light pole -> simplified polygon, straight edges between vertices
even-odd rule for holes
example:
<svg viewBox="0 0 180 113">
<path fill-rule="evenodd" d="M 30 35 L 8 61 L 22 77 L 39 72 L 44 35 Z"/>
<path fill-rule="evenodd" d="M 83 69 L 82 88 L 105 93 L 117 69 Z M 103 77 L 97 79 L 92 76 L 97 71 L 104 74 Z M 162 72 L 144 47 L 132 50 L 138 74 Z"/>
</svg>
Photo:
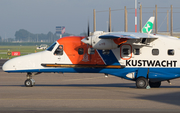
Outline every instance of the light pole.
<svg viewBox="0 0 180 113">
<path fill-rule="evenodd" d="M 135 0 L 135 32 L 137 32 L 137 0 Z"/>
</svg>

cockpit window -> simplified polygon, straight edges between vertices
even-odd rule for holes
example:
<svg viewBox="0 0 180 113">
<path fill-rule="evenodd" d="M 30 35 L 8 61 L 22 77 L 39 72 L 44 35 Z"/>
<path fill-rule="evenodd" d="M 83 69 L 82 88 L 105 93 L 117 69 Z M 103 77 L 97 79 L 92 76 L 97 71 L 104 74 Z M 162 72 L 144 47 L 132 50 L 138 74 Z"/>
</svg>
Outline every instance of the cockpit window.
<svg viewBox="0 0 180 113">
<path fill-rule="evenodd" d="M 56 44 L 56 42 L 55 42 L 46 50 L 51 51 L 52 51 L 52 50 Z"/>
<path fill-rule="evenodd" d="M 63 55 L 63 45 L 59 45 L 55 52 L 54 51 L 54 55 Z"/>
</svg>

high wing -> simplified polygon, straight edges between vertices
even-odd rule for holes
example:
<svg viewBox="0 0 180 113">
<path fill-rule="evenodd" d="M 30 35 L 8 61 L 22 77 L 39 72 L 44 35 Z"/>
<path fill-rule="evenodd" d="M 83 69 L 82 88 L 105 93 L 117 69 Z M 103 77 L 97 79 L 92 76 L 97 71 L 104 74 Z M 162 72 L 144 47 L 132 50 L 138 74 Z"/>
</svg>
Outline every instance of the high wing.
<svg viewBox="0 0 180 113">
<path fill-rule="evenodd" d="M 146 38 L 155 39 L 159 38 L 153 35 L 142 33 L 127 32 L 114 32 L 104 35 L 99 36 L 100 39 L 114 39 L 119 38 L 134 39 L 139 39 Z"/>
<path fill-rule="evenodd" d="M 150 17 L 149 19 L 143 28 L 141 32 L 142 33 L 130 32 L 111 32 L 95 31 L 93 35 L 88 37 L 81 40 L 82 42 L 92 46 L 92 48 L 102 50 L 108 50 L 118 48 L 121 44 L 126 43 L 130 43 L 134 45 L 144 46 L 148 45 L 149 46 L 151 42 L 157 39 L 158 37 L 156 35 L 150 34 L 153 28 L 154 18 L 155 17 Z"/>
<path fill-rule="evenodd" d="M 98 36 L 99 35 L 94 35 L 87 38 L 82 39 L 81 41 L 87 44 L 92 46 L 92 48 L 100 50 L 108 50 L 118 48 L 121 44 L 126 43 L 131 43 L 133 45 L 145 46 L 147 45 L 149 46 L 151 42 L 157 39 L 158 37 L 156 35 L 143 33 L 127 32 L 112 32 L 110 33 L 105 34 Z"/>
</svg>

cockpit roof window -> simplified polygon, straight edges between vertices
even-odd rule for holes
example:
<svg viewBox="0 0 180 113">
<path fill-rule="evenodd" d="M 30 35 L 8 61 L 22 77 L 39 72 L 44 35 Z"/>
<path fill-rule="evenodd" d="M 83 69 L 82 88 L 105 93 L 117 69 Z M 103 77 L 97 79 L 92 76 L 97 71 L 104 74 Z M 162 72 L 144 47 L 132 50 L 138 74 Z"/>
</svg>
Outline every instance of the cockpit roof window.
<svg viewBox="0 0 180 113">
<path fill-rule="evenodd" d="M 51 51 L 52 51 L 52 50 L 56 44 L 56 42 L 55 42 L 46 50 Z"/>
</svg>

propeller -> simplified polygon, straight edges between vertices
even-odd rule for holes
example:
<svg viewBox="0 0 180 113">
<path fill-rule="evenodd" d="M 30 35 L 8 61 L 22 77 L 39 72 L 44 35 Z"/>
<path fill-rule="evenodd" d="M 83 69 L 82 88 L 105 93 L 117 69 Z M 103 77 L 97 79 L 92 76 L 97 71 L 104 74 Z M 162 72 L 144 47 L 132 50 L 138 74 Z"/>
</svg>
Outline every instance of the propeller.
<svg viewBox="0 0 180 113">
<path fill-rule="evenodd" d="M 87 34 L 89 38 L 90 29 L 89 22 L 89 21 L 88 19 L 88 25 Z"/>
<path fill-rule="evenodd" d="M 108 22 L 109 26 L 108 24 L 108 32 L 111 32 L 110 26 L 110 22 Z"/>
<path fill-rule="evenodd" d="M 87 36 L 84 37 L 88 40 L 90 39 L 88 38 L 90 35 L 90 31 L 89 20 L 88 21 L 88 25 L 87 32 Z"/>
<path fill-rule="evenodd" d="M 92 41 L 92 37 L 89 35 L 91 35 L 90 32 L 90 28 L 89 21 L 88 19 L 88 24 L 87 33 L 84 39 L 80 40 L 83 42 L 87 44 L 87 45 L 91 45 Z"/>
<path fill-rule="evenodd" d="M 109 23 L 108 28 L 108 32 L 111 32 L 112 28 L 111 30 L 111 8 L 109 8 Z"/>
</svg>

